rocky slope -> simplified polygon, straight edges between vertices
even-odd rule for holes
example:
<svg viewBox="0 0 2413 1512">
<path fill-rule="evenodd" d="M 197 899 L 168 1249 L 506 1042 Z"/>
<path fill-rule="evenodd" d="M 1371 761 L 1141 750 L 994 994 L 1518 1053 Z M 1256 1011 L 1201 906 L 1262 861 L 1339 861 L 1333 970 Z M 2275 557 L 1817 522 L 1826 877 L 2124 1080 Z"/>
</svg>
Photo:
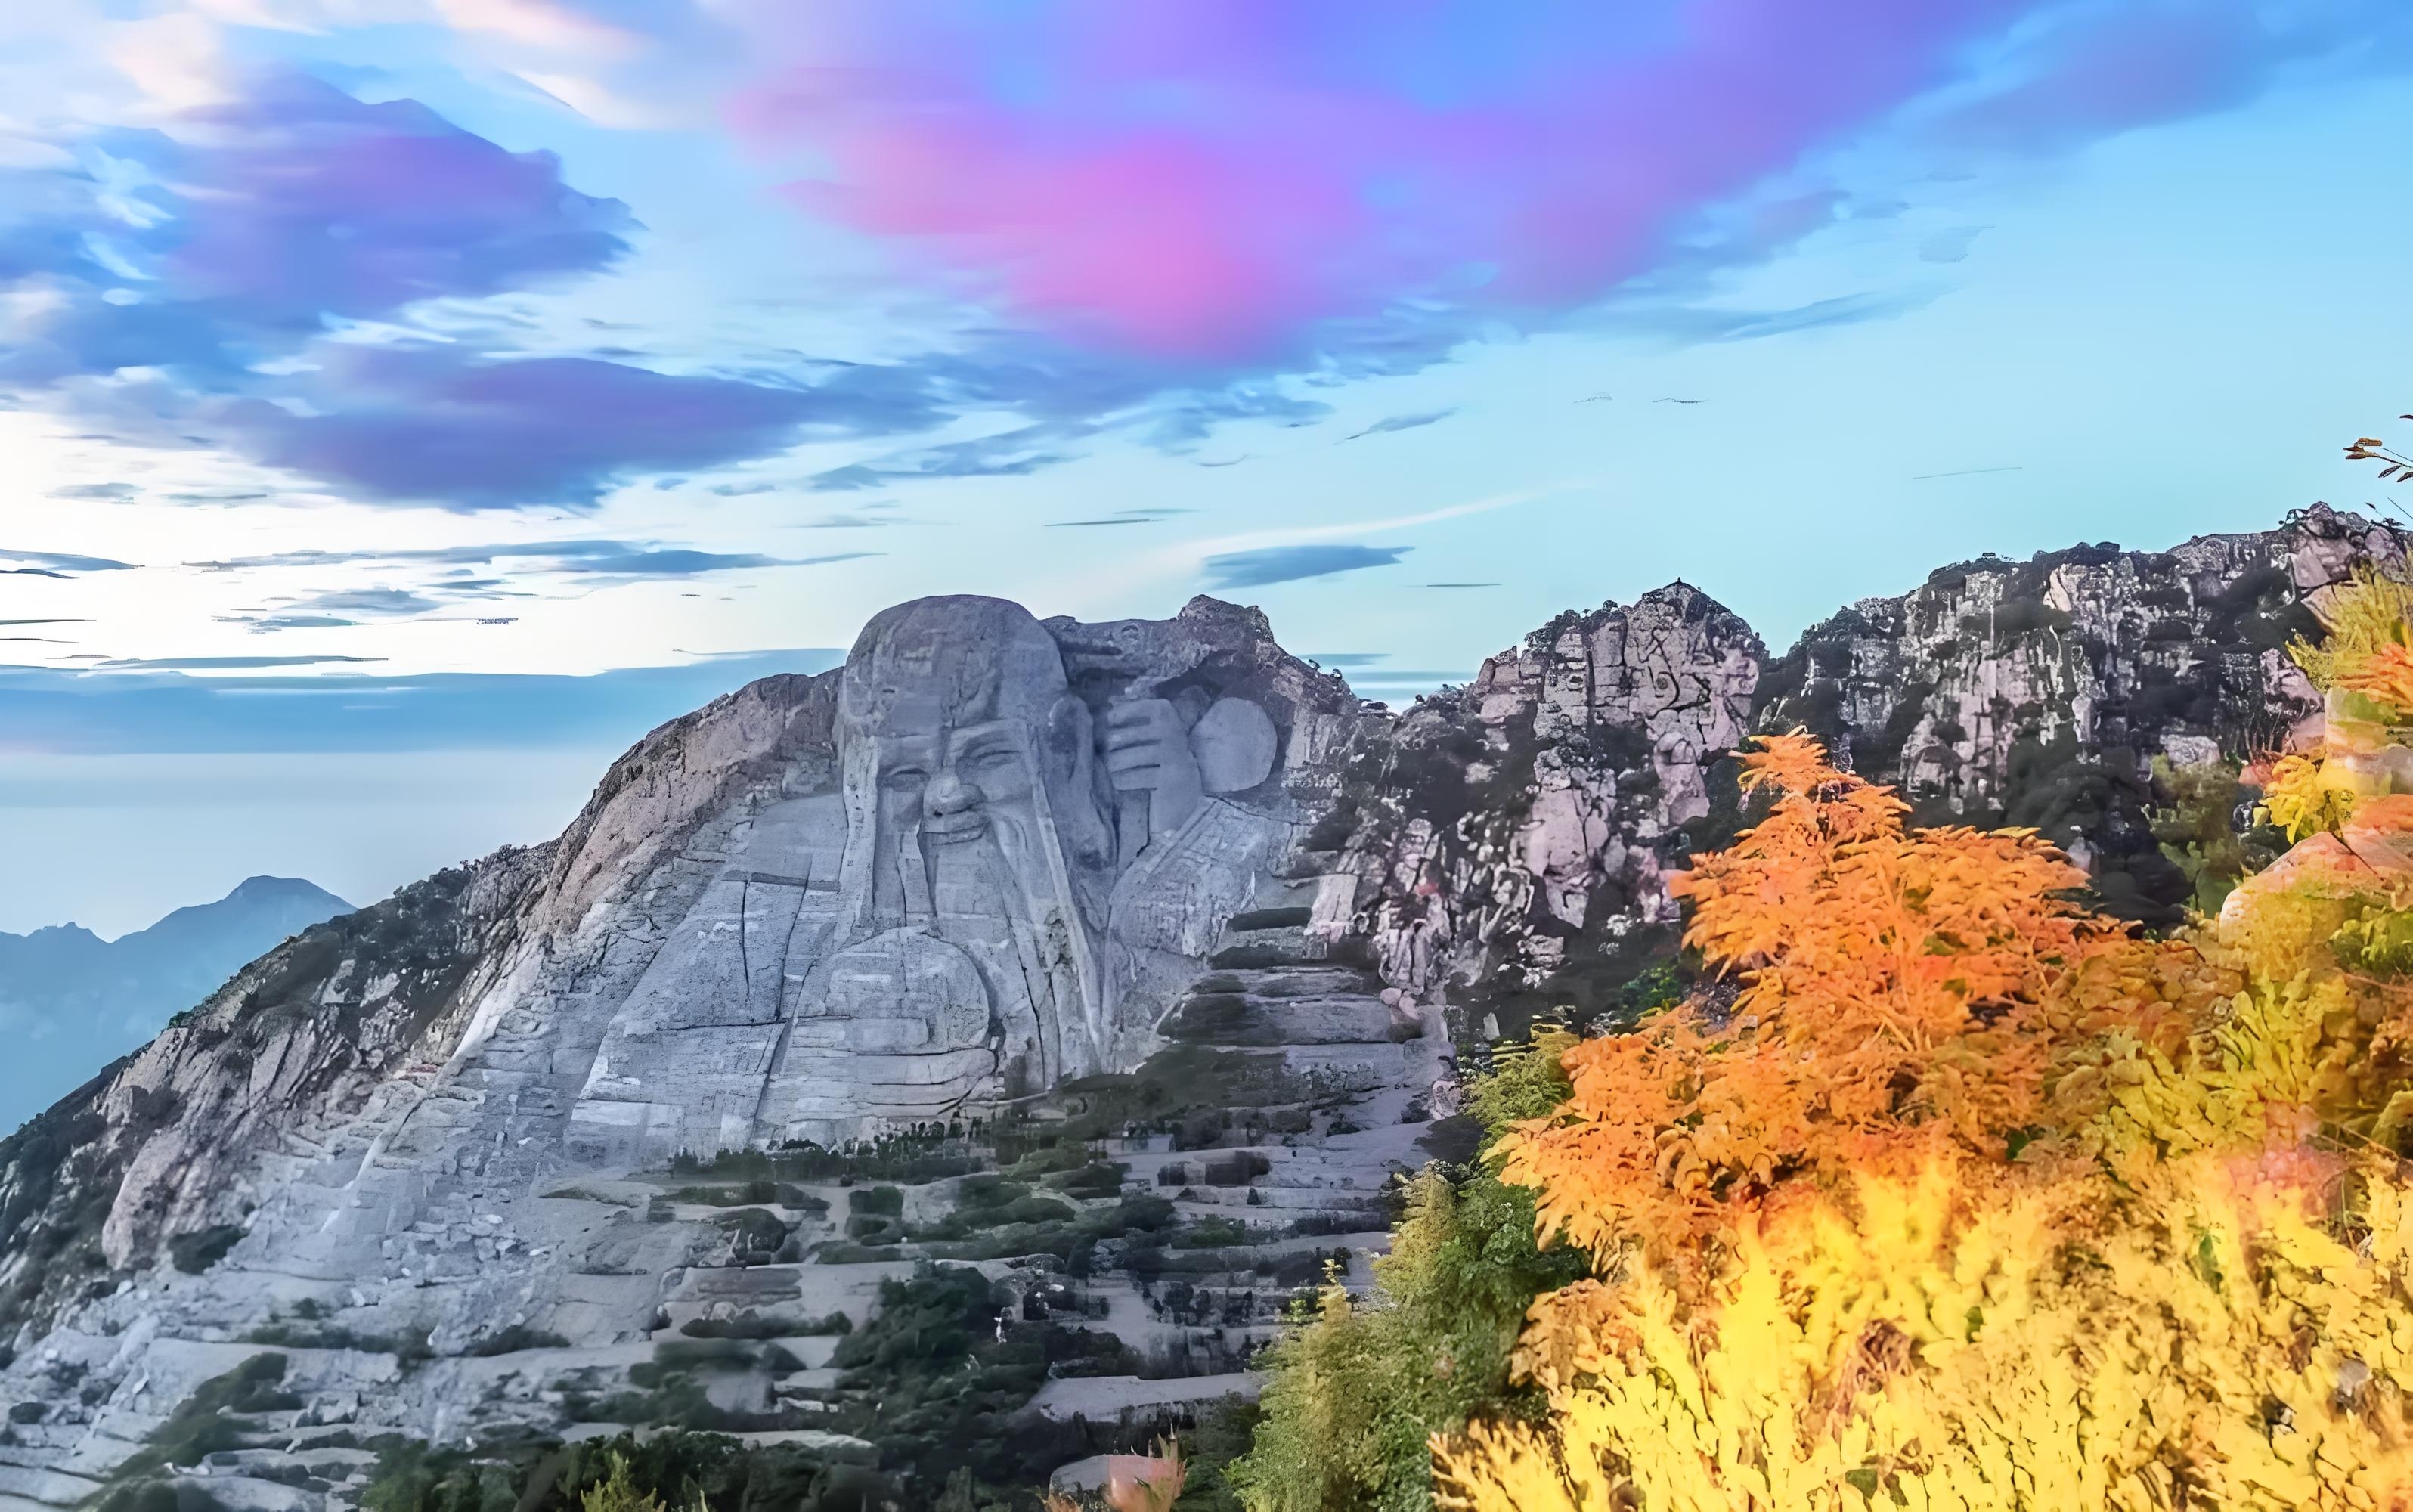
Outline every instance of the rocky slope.
<svg viewBox="0 0 2413 1512">
<path fill-rule="evenodd" d="M 1775 659 L 1745 623 L 1685 584 L 1549 623 L 1458 688 L 1391 716 L 1282 652 L 1257 614 L 1202 599 L 1173 621 L 1044 626 L 982 608 L 1017 649 L 975 669 L 944 631 L 962 600 L 881 615 L 844 673 L 761 681 L 647 736 L 558 840 L 448 873 L 279 946 L 137 1053 L 0 1145 L 0 1318 L 11 1331 L 0 1499 L 52 1505 L 171 1475 L 236 1505 L 311 1507 L 355 1499 L 377 1435 L 483 1445 L 675 1420 L 838 1459 L 1040 1476 L 1232 1390 L 1293 1291 L 1383 1241 L 1386 1174 L 1451 1152 L 1455 1059 L 1546 1014 L 1613 1023 L 1665 991 L 1677 922 L 1665 875 L 1743 823 L 1728 752 L 1752 730 L 1807 724 L 1936 813 L 2037 823 L 2093 861 L 2107 898 L 2165 917 L 2186 890 L 2151 839 L 2154 761 L 2236 760 L 2281 742 L 2317 705 L 2278 647 L 2323 587 L 2406 543 L 2386 528 L 2317 510 L 2269 534 L 2205 538 L 2163 554 L 2096 548 L 1947 568 L 1902 599 L 1863 600 Z M 937 1306 L 998 1309 L 993 1344 L 969 1334 L 981 1405 L 929 1395 L 879 1320 Z M 1088 759 L 1161 740 L 1149 798 Z M 975 1267 L 984 1295 L 956 1297 L 916 1259 Z M 798 1140 L 798 1116 L 867 1137 Z M 988 883 L 950 880 L 995 845 Z"/>
</svg>

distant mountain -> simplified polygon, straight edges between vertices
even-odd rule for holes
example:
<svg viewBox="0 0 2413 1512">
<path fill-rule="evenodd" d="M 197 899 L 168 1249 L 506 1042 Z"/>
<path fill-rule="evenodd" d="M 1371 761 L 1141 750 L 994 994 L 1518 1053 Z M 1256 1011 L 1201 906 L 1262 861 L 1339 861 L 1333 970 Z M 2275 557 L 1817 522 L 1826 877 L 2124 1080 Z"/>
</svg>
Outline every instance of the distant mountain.
<svg viewBox="0 0 2413 1512">
<path fill-rule="evenodd" d="M 248 879 L 216 902 L 179 909 L 145 929 L 109 941 L 72 923 L 18 935 L 0 932 L 0 1033 L 7 1035 L 10 1052 L 0 1060 L 0 1130 L 14 1128 L 125 1054 L 151 1039 L 173 1014 L 200 1003 L 242 967 L 303 929 L 352 911 L 353 905 L 306 881 L 261 876 Z"/>
</svg>

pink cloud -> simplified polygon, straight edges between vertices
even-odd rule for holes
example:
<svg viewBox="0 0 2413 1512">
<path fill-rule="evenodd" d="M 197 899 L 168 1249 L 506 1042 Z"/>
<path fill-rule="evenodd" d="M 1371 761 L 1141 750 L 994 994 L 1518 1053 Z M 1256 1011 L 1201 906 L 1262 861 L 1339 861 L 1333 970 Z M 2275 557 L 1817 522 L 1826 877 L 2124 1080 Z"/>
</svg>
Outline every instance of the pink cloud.
<svg viewBox="0 0 2413 1512">
<path fill-rule="evenodd" d="M 1656 265 L 1703 212 L 1784 179 L 1823 149 L 1850 143 L 1933 90 L 1969 82 L 1983 54 L 2018 130 L 2080 135 L 2210 106 L 2256 83 L 2264 13 L 2246 0 L 830 0 L 756 32 L 767 56 L 787 59 L 732 107 L 740 132 L 766 149 L 809 154 L 816 172 L 791 191 L 811 212 L 907 245 L 1014 313 L 1068 335 L 1172 360 L 1251 360 L 1294 352 L 1319 323 L 1424 296 L 1514 317 L 1585 304 Z M 2325 0 L 2331 39 L 2376 15 L 2376 0 Z"/>
<path fill-rule="evenodd" d="M 1647 267 L 1692 212 L 1794 167 L 1806 150 L 1880 115 L 1946 74 L 1962 45 L 2023 7 L 2013 0 L 1692 0 L 1641 7 L 1541 4 L 1477 8 L 1447 0 L 1067 0 L 1019 7 L 1011 31 L 945 0 L 878 0 L 797 46 L 808 55 L 738 103 L 739 126 L 757 141 L 809 147 L 829 173 L 793 191 L 811 209 L 873 233 L 916 242 L 945 265 L 984 274 L 1014 310 L 1075 334 L 1179 358 L 1246 358 L 1280 348 L 1318 319 L 1369 313 L 1402 296 L 1441 295 L 1510 310 L 1591 298 Z"/>
</svg>

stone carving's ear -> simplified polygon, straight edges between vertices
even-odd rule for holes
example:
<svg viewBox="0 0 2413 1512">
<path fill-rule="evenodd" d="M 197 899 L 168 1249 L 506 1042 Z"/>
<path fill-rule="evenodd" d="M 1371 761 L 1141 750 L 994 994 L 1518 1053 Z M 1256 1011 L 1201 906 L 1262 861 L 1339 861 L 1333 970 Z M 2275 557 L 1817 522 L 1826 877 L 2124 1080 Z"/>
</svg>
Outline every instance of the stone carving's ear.
<svg viewBox="0 0 2413 1512">
<path fill-rule="evenodd" d="M 1088 709 L 1077 697 L 1068 693 L 1059 698 L 1047 712 L 1040 736 L 1049 777 L 1061 783 L 1078 775 L 1085 775 L 1092 749 L 1091 726 Z"/>
<path fill-rule="evenodd" d="M 1103 782 L 1103 764 L 1094 759 L 1093 730 L 1089 710 L 1077 697 L 1067 693 L 1048 711 L 1039 734 L 1044 780 L 1058 801 L 1054 811 L 1060 839 L 1069 847 L 1084 878 L 1113 862 L 1115 835 L 1101 805 L 1099 791 Z M 1084 913 L 1097 922 L 1104 903 L 1102 896 L 1081 897 Z M 1086 882 L 1076 882 L 1076 890 L 1088 886 Z"/>
</svg>

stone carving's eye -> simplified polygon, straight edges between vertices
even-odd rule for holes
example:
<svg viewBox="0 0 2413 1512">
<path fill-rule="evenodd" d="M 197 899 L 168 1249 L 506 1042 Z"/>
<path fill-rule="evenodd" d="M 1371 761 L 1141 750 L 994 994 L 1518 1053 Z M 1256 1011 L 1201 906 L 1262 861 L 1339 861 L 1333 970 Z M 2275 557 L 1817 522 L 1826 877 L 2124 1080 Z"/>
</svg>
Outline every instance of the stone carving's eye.
<svg viewBox="0 0 2413 1512">
<path fill-rule="evenodd" d="M 978 749 L 964 757 L 964 764 L 974 772 L 997 772 L 1010 765 L 1014 759 L 1014 752 L 1010 747 L 997 746 Z"/>
<path fill-rule="evenodd" d="M 886 786 L 900 791 L 916 791 L 925 785 L 927 775 L 921 767 L 907 766 L 894 768 L 885 774 L 883 780 Z"/>
</svg>

